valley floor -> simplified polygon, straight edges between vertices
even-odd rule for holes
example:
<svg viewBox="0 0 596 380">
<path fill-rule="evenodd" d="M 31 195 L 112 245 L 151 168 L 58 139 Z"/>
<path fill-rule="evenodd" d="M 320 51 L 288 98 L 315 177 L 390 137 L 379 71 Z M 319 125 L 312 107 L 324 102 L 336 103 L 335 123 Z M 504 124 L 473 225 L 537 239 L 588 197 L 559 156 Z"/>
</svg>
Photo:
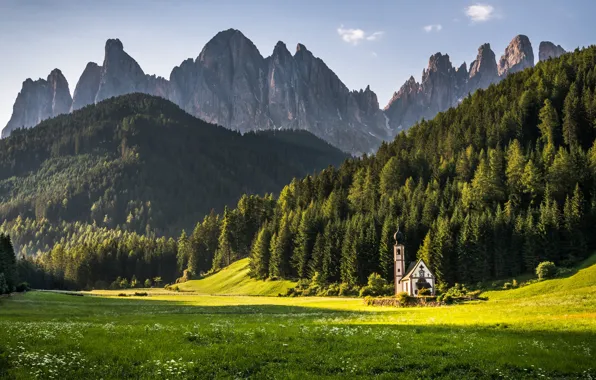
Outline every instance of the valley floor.
<svg viewBox="0 0 596 380">
<path fill-rule="evenodd" d="M 515 290 L 487 293 L 490 300 L 435 308 L 384 308 L 364 306 L 361 299 L 331 298 L 301 298 L 159 294 L 155 293 L 147 297 L 118 297 L 109 292 L 99 296 L 76 296 L 43 292 L 32 292 L 0 300 L 0 378 L 28 379 L 33 378 L 78 379 L 162 378 L 166 379 L 209 378 L 430 378 L 462 379 L 467 378 L 574 378 L 593 379 L 596 375 L 596 266 L 591 266 L 569 278 L 543 282 Z"/>
</svg>

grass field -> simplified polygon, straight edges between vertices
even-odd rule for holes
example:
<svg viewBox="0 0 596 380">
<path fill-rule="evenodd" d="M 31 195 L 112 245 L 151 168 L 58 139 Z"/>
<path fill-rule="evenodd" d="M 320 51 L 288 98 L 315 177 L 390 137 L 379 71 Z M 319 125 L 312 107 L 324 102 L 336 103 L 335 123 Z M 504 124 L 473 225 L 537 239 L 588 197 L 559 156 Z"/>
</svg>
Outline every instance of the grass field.
<svg viewBox="0 0 596 380">
<path fill-rule="evenodd" d="M 381 308 L 364 306 L 361 299 L 331 298 L 288 298 L 276 297 L 156 294 L 145 297 L 128 297 L 104 296 L 86 297 L 40 292 L 33 292 L 0 300 L 0 378 L 108 379 L 127 378 L 296 378 L 445 378 L 452 379 L 475 378 L 573 378 L 592 379 L 596 376 L 596 267 L 594 258 L 569 278 L 545 281 L 519 289 L 486 293 L 490 300 L 435 308 Z"/>
</svg>

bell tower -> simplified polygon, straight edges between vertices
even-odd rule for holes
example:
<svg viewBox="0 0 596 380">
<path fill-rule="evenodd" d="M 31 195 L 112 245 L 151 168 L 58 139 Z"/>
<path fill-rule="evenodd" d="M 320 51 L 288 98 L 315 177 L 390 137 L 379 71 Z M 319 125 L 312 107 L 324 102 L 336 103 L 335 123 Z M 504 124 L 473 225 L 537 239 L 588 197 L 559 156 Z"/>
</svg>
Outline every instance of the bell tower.
<svg viewBox="0 0 596 380">
<path fill-rule="evenodd" d="M 401 280 L 405 274 L 405 266 L 404 253 L 405 249 L 404 245 L 399 242 L 403 239 L 398 227 L 397 231 L 394 235 L 395 242 L 394 249 L 394 257 L 395 291 L 396 295 L 403 291 L 403 285 L 401 282 Z"/>
</svg>

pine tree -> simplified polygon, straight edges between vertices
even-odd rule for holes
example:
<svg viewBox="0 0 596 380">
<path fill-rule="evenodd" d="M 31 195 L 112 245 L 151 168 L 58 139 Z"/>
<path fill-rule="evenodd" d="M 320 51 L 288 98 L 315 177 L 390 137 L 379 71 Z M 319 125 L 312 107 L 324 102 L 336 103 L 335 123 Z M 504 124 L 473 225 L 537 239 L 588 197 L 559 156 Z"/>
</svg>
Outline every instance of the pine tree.
<svg viewBox="0 0 596 380">
<path fill-rule="evenodd" d="M 541 139 L 545 145 L 555 146 L 556 143 L 558 143 L 558 139 L 560 127 L 559 120 L 557 113 L 552 103 L 549 99 L 544 100 L 544 105 L 540 111 L 539 115 L 540 123 L 538 127 L 541 133 Z"/>
<path fill-rule="evenodd" d="M 563 139 L 565 144 L 571 147 L 577 146 L 579 139 L 581 111 L 581 104 L 579 100 L 576 83 L 573 83 L 570 88 L 564 102 L 563 135 Z"/>
<path fill-rule="evenodd" d="M 271 239 L 271 232 L 268 224 L 265 224 L 258 233 L 251 250 L 249 268 L 250 270 L 249 274 L 253 277 L 260 279 L 266 279 L 269 275 L 270 253 Z"/>
<path fill-rule="evenodd" d="M 317 234 L 317 222 L 315 216 L 314 205 L 312 202 L 307 209 L 302 212 L 298 229 L 294 244 L 294 251 L 292 263 L 299 278 L 307 278 L 310 265 L 311 257 Z"/>
<path fill-rule="evenodd" d="M 385 219 L 382 227 L 380 244 L 379 245 L 379 271 L 382 277 L 388 281 L 393 279 L 394 268 L 393 253 L 394 238 L 393 237 L 397 228 L 397 223 L 392 215 L 390 213 Z"/>
</svg>

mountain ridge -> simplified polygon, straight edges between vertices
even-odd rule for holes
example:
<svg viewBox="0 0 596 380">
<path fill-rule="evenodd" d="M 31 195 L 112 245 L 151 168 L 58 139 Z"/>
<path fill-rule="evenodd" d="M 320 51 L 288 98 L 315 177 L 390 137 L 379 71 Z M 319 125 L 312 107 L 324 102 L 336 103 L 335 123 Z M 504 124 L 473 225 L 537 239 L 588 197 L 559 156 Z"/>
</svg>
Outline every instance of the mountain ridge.
<svg viewBox="0 0 596 380">
<path fill-rule="evenodd" d="M 203 48 L 196 58 L 188 58 L 173 68 L 168 79 L 146 74 L 141 67 L 124 49 L 123 43 L 118 39 L 107 39 L 103 64 L 89 62 L 78 80 L 67 112 L 114 96 L 137 92 L 160 96 L 173 102 L 189 113 L 209 122 L 242 132 L 266 129 L 305 129 L 346 152 L 357 154 L 373 152 L 383 141 L 391 140 L 395 135 L 423 118 L 428 119 L 440 112 L 458 104 L 468 94 L 500 80 L 510 72 L 514 72 L 534 65 L 531 44 L 527 36 L 519 35 L 513 39 L 498 63 L 489 43 L 479 47 L 477 59 L 470 64 L 469 71 L 465 62 L 457 68 L 453 67 L 448 54 L 437 53 L 432 55 L 419 83 L 412 77 L 396 92 L 387 105 L 381 109 L 376 94 L 368 87 L 364 90 L 350 90 L 332 70 L 302 44 L 298 43 L 293 55 L 281 40 L 276 44 L 270 56 L 264 57 L 251 40 L 234 28 L 217 33 Z M 42 91 L 41 101 L 32 101 L 40 97 L 24 85 L 16 100 L 12 118 L 2 132 L 4 138 L 15 128 L 32 127 L 41 121 L 58 114 L 46 110 L 44 104 L 51 103 L 52 95 Z M 565 50 L 549 42 L 541 42 L 539 56 L 541 60 L 558 56 Z M 64 88 L 67 82 L 59 95 L 66 98 Z"/>
</svg>

